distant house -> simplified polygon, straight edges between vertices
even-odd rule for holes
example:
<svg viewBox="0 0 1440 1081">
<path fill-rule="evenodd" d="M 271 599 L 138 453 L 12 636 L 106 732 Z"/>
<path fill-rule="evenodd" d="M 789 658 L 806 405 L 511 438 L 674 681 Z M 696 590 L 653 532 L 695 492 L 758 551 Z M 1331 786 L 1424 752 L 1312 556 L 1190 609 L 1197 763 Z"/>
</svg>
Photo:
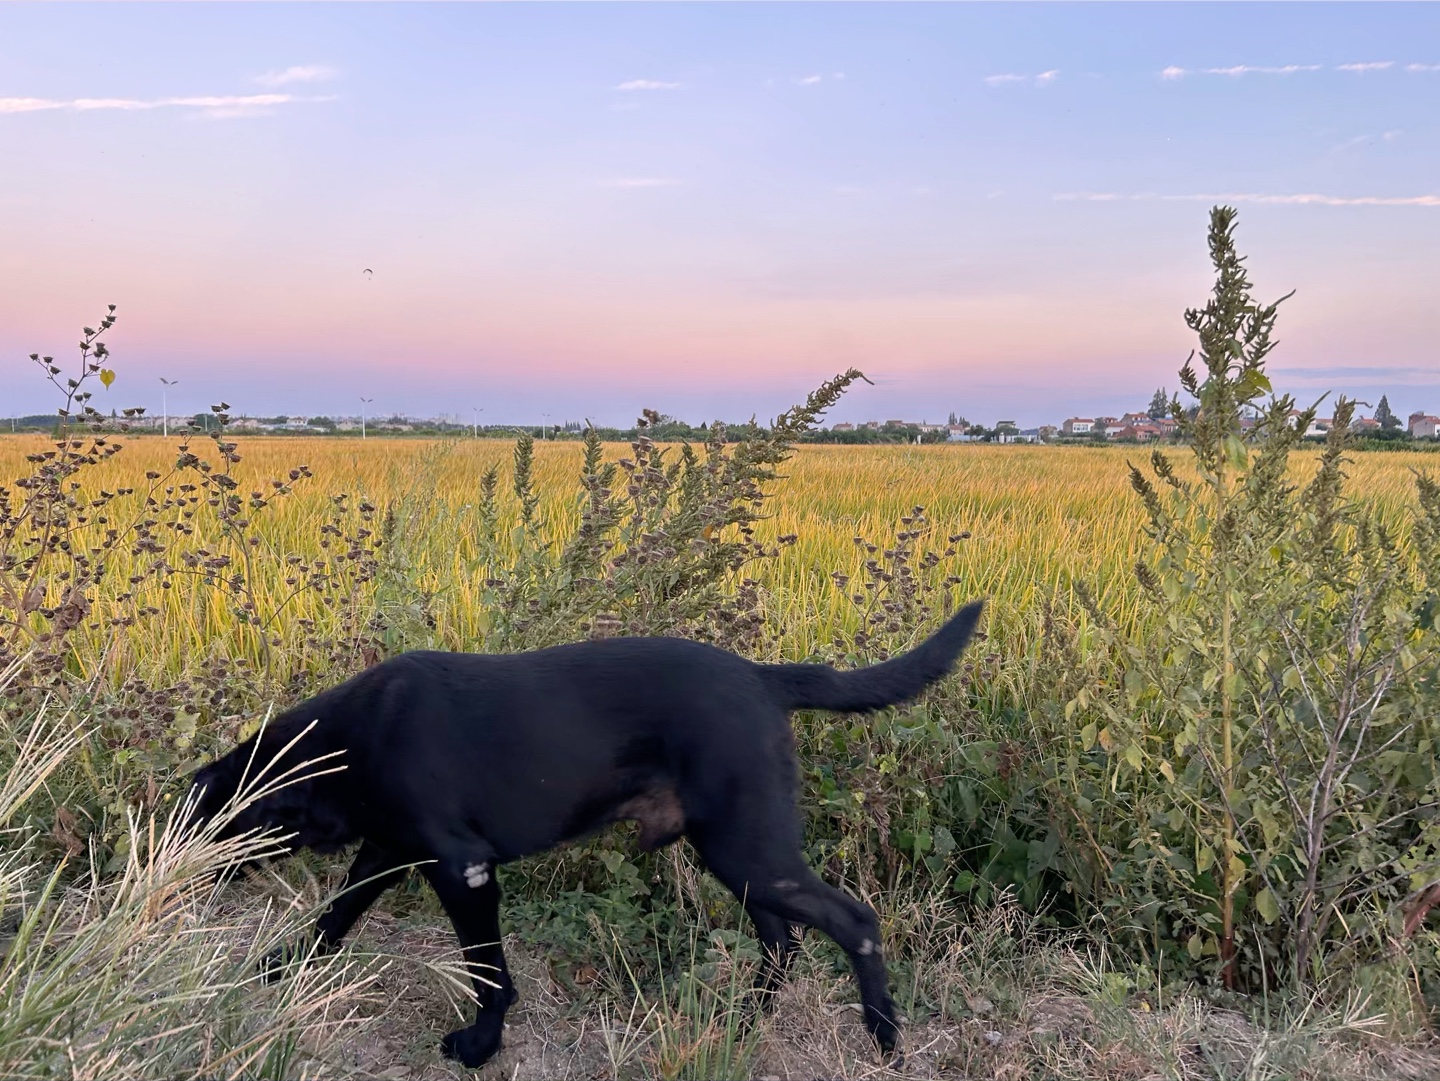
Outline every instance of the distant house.
<svg viewBox="0 0 1440 1081">
<path fill-rule="evenodd" d="M 1056 438 L 1059 433 L 1059 429 L 1053 425 L 1042 425 L 1036 430 L 1040 440 L 1047 442 Z"/>
<path fill-rule="evenodd" d="M 1436 438 L 1440 430 L 1440 417 L 1417 412 L 1411 414 L 1408 419 L 1408 429 L 1413 438 Z"/>
<path fill-rule="evenodd" d="M 874 420 L 865 422 L 864 427 L 871 430 L 878 430 L 881 426 L 879 422 Z"/>
<path fill-rule="evenodd" d="M 1107 438 L 1113 438 L 1117 437 L 1130 426 L 1116 422 L 1105 425 L 1103 429 Z M 1096 427 L 1098 430 L 1099 426 L 1097 421 Z"/>
<path fill-rule="evenodd" d="M 1103 429 L 1124 427 L 1117 417 L 1106 416 L 1094 418 L 1092 429 Z"/>
<path fill-rule="evenodd" d="M 966 434 L 969 426 L 963 425 L 955 424 L 947 426 L 948 435 L 948 439 L 952 441 L 962 441 L 968 438 Z"/>
<path fill-rule="evenodd" d="M 895 419 L 889 419 L 884 422 L 884 428 L 899 428 L 907 426 L 905 420 Z"/>
<path fill-rule="evenodd" d="M 1146 422 L 1126 424 L 1116 434 L 1116 438 L 1125 439 L 1133 439 L 1139 442 L 1147 442 L 1161 435 L 1161 429 L 1147 418 Z"/>
<path fill-rule="evenodd" d="M 841 422 L 833 425 L 831 430 L 837 432 L 853 432 L 856 426 L 852 423 L 848 422 Z"/>
<path fill-rule="evenodd" d="M 1123 415 L 1120 419 L 1122 425 L 1148 424 L 1152 420 L 1147 412 L 1130 412 Z"/>
<path fill-rule="evenodd" d="M 1322 437 L 1328 434 L 1333 422 L 1332 418 L 1317 417 L 1312 418 L 1307 429 L 1303 434 L 1307 437 Z M 1292 429 L 1296 426 L 1301 416 L 1301 411 L 1292 409 L 1287 416 L 1287 423 Z"/>
<path fill-rule="evenodd" d="M 233 418 L 228 425 L 231 430 L 246 431 L 258 431 L 261 427 L 260 423 L 256 418 L 248 417 Z"/>
<path fill-rule="evenodd" d="M 1178 426 L 1177 422 L 1171 417 L 1162 417 L 1151 422 L 1159 429 L 1162 436 L 1169 436 L 1173 434 Z"/>
<path fill-rule="evenodd" d="M 1090 418 L 1082 418 L 1074 417 L 1064 421 L 1062 428 L 1065 435 L 1077 435 L 1090 433 L 1094 427 L 1095 421 Z"/>
<path fill-rule="evenodd" d="M 1367 434 L 1378 431 L 1382 428 L 1380 422 L 1370 417 L 1355 417 L 1352 421 L 1351 426 L 1351 430 L 1358 434 Z"/>
</svg>

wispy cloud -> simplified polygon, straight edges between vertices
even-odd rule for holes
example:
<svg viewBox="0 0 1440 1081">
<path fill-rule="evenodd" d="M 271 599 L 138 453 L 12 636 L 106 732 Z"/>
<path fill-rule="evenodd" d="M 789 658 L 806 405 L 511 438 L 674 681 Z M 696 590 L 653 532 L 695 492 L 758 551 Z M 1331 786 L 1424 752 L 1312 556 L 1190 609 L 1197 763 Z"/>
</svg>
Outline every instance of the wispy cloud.
<svg viewBox="0 0 1440 1081">
<path fill-rule="evenodd" d="M 280 71 L 271 71 L 254 77 L 253 81 L 260 85 L 272 88 L 299 83 L 310 83 L 328 81 L 338 76 L 338 70 L 324 65 L 301 65 L 290 67 Z"/>
<path fill-rule="evenodd" d="M 1278 75 L 1285 76 L 1303 72 L 1320 71 L 1322 66 L 1317 64 L 1305 65 L 1262 66 L 1241 64 L 1224 67 L 1217 67 L 1197 69 L 1188 69 L 1172 65 L 1160 71 L 1161 78 L 1168 80 L 1176 80 L 1195 75 L 1212 75 L 1238 78 L 1249 75 Z"/>
<path fill-rule="evenodd" d="M 1036 74 L 1003 73 L 984 77 L 983 81 L 986 85 L 994 87 L 1023 83 L 1029 83 L 1037 87 L 1042 87 L 1053 83 L 1060 75 L 1059 69 L 1052 69 Z"/>
<path fill-rule="evenodd" d="M 1377 138 L 1384 142 L 1395 142 L 1403 133 L 1403 129 L 1393 129 L 1383 132 L 1378 136 L 1367 134 L 1357 135 L 1338 144 L 1329 151 L 1333 154 L 1341 153 L 1359 146 L 1373 143 Z"/>
<path fill-rule="evenodd" d="M 619 178 L 601 181 L 600 185 L 604 187 L 623 188 L 647 188 L 670 187 L 679 185 L 681 181 L 671 178 L 645 177 L 633 177 L 629 178 Z"/>
<path fill-rule="evenodd" d="M 1293 64 L 1280 66 L 1266 66 L 1234 65 L 1229 67 L 1205 69 L 1204 74 L 1218 75 L 1235 78 L 1253 74 L 1280 75 L 1284 76 L 1304 72 L 1310 72 L 1320 70 L 1322 65 L 1298 65 Z"/>
<path fill-rule="evenodd" d="M 53 99 L 16 97 L 0 98 L 0 114 L 11 114 L 59 110 L 82 112 L 107 110 L 134 111 L 168 108 L 179 108 L 200 110 L 215 118 L 222 118 L 260 115 L 272 107 L 303 102 L 316 102 L 334 100 L 333 96 L 301 97 L 289 94 L 271 94 L 174 97 L 152 99 L 102 98 Z"/>
<path fill-rule="evenodd" d="M 809 86 L 818 84 L 823 81 L 824 76 L 820 74 L 814 74 L 795 78 L 792 81 L 799 85 Z"/>
<path fill-rule="evenodd" d="M 1251 193 L 1205 193 L 1183 194 L 1135 193 L 1064 193 L 1053 196 L 1059 201 L 1119 202 L 1124 201 L 1175 201 L 1221 203 L 1249 203 L 1283 205 L 1366 206 L 1403 206 L 1440 207 L 1440 195 L 1398 196 L 1337 196 L 1313 193 L 1275 194 Z"/>
<path fill-rule="evenodd" d="M 674 89 L 679 88 L 681 84 L 677 82 L 668 82 L 645 79 L 635 79 L 618 84 L 615 89 L 621 91 L 648 91 Z"/>
<path fill-rule="evenodd" d="M 1275 75 L 1284 76 L 1325 70 L 1324 65 L 1316 64 L 1292 64 L 1273 66 L 1241 64 L 1223 67 L 1188 68 L 1172 65 L 1161 70 L 1159 74 L 1161 79 L 1171 81 L 1193 76 L 1210 75 L 1236 78 L 1252 75 Z M 1396 67 L 1393 60 L 1342 63 L 1334 66 L 1333 70 L 1361 74 L 1382 71 Z M 1406 71 L 1440 71 L 1440 65 L 1408 64 Z"/>
</svg>

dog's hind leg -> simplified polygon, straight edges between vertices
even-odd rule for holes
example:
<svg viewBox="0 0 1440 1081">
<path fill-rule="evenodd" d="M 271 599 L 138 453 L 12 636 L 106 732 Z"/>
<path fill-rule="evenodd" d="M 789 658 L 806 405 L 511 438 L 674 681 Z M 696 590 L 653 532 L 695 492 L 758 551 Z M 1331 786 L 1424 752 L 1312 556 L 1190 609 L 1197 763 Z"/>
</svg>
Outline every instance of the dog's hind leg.
<svg viewBox="0 0 1440 1081">
<path fill-rule="evenodd" d="M 768 1010 L 773 1004 L 774 995 L 783 981 L 799 948 L 802 925 L 790 922 L 761 907 L 746 903 L 746 910 L 755 926 L 764 955 L 755 984 L 756 991 L 763 993 L 759 1004 Z"/>
<path fill-rule="evenodd" d="M 834 940 L 849 956 L 858 984 L 866 1025 L 882 1052 L 897 1065 L 899 1031 L 880 944 L 878 918 L 872 908 L 821 881 L 804 861 L 797 841 L 793 844 L 787 835 L 799 833 L 794 809 L 777 798 L 769 801 L 752 792 L 753 798 L 740 797 L 730 808 L 731 814 L 717 816 L 700 829 L 692 828 L 691 836 L 708 868 L 748 907 L 763 909 L 779 919 L 816 928 Z"/>
<path fill-rule="evenodd" d="M 483 875 L 471 864 L 449 866 L 443 861 L 421 867 L 454 925 L 471 978 L 477 1001 L 476 1021 L 471 1026 L 451 1032 L 442 1041 L 442 1053 L 473 1069 L 482 1065 L 500 1050 L 505 1013 L 517 996 L 503 953 L 499 916 L 500 889 L 492 864 Z"/>
</svg>

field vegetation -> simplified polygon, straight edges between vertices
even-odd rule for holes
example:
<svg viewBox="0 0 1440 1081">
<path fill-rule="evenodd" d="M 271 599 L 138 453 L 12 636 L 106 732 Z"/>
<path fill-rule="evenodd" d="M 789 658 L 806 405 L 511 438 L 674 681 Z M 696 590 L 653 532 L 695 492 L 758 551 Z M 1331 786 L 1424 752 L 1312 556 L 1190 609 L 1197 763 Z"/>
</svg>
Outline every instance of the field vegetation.
<svg viewBox="0 0 1440 1081">
<path fill-rule="evenodd" d="M 445 1075 L 433 1047 L 459 987 L 442 916 L 414 881 L 382 905 L 352 948 L 279 985 L 259 985 L 253 961 L 322 906 L 341 866 L 307 856 L 238 882 L 217 874 L 225 848 L 174 825 L 188 772 L 284 706 L 404 648 L 511 650 L 626 632 L 697 636 L 760 658 L 866 664 L 908 647 L 959 602 L 987 596 L 987 635 L 954 679 L 916 704 L 869 718 L 797 715 L 813 863 L 882 912 L 900 1003 L 911 1019 L 909 1072 L 938 1076 L 1295 1077 L 1440 1076 L 1428 1034 L 1440 997 L 1440 732 L 1440 489 L 1424 470 L 1434 455 L 1354 450 L 1342 399 L 1326 446 L 1302 446 L 1264 374 L 1279 309 L 1253 300 L 1224 208 L 1211 216 L 1215 293 L 1185 317 L 1198 339 L 1173 410 L 1187 441 L 1175 447 L 816 446 L 803 436 L 861 375 L 843 374 L 770 425 L 675 446 L 640 433 L 632 443 L 558 442 L 231 439 L 220 403 L 214 429 L 167 440 L 125 432 L 92 404 L 125 388 L 104 344 L 114 315 L 84 333 L 79 366 L 34 357 L 71 420 L 63 438 L 0 438 L 0 564 L 0 761 L 8 773 L 0 799 L 0 1072 L 6 1076 Z M 642 858 L 623 831 L 506 870 L 525 1001 L 498 1071 L 525 1076 L 868 1076 L 879 1068 L 845 1002 L 838 955 L 814 940 L 774 1019 L 751 1025 L 743 1003 L 757 948 L 734 905 L 681 848 Z M 1253 407 L 1263 421 L 1242 438 L 1239 415 Z"/>
</svg>

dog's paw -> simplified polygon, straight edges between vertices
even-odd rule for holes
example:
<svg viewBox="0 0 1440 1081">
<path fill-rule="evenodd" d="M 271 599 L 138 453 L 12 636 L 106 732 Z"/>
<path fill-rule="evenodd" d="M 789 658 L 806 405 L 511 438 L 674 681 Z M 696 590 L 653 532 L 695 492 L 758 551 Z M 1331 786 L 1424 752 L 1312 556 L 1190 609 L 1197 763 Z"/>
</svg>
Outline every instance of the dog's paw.
<svg viewBox="0 0 1440 1081">
<path fill-rule="evenodd" d="M 490 1060 L 500 1049 L 503 1024 L 494 1026 L 478 1024 L 451 1032 L 442 1039 L 441 1049 L 445 1057 L 459 1061 L 468 1068 L 478 1068 Z"/>
<path fill-rule="evenodd" d="M 893 1003 L 886 1003 L 887 1008 L 883 1012 L 870 1008 L 865 1008 L 867 1026 L 883 1057 L 891 1069 L 899 1070 L 905 1059 L 900 1045 L 901 1030 L 896 1020 Z"/>
<path fill-rule="evenodd" d="M 264 956 L 256 966 L 263 983 L 274 983 L 283 976 L 293 960 L 291 949 L 285 946 L 279 946 Z"/>
</svg>

